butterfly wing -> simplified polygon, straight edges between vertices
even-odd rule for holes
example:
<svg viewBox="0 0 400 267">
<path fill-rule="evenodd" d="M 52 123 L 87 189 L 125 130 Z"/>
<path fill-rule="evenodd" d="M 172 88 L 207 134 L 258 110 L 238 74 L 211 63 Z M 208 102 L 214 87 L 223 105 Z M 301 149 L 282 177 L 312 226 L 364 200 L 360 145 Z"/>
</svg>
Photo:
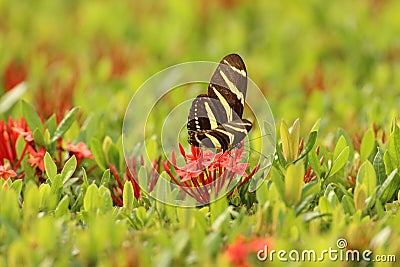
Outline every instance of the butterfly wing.
<svg viewBox="0 0 400 267">
<path fill-rule="evenodd" d="M 203 130 L 198 132 L 193 133 L 189 138 L 189 143 L 196 146 L 200 146 L 200 144 L 206 147 L 213 148 L 221 149 L 224 151 L 231 149 L 237 146 L 246 136 L 252 127 L 252 123 L 245 119 L 239 119 L 234 121 L 228 122 L 220 125 L 216 128 L 207 130 Z"/>
<path fill-rule="evenodd" d="M 236 120 L 242 118 L 247 90 L 247 73 L 245 65 L 241 57 L 236 54 L 230 54 L 223 58 L 218 66 L 211 79 L 208 89 L 208 96 L 219 100 L 221 104 L 221 113 L 220 124 Z"/>
<path fill-rule="evenodd" d="M 211 98 L 206 94 L 201 94 L 193 101 L 189 113 L 187 127 L 189 135 L 189 143 L 193 145 L 198 146 L 199 141 L 195 138 L 197 133 L 206 131 L 217 128 L 220 123 L 219 123 L 221 111 L 220 112 L 221 105 L 219 101 L 215 99 Z"/>
<path fill-rule="evenodd" d="M 208 89 L 208 94 L 201 94 L 193 101 L 189 113 L 187 126 L 189 135 L 188 142 L 192 145 L 219 148 L 226 150 L 230 149 L 243 140 L 252 126 L 250 121 L 242 119 L 247 88 L 247 74 L 244 62 L 238 54 L 230 54 L 222 59 L 211 79 Z"/>
</svg>

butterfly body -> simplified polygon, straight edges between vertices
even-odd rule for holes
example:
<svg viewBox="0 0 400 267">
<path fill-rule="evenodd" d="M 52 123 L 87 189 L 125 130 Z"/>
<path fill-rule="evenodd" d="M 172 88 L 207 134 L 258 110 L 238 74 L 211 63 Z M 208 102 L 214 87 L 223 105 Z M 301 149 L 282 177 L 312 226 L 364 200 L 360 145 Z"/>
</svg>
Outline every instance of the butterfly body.
<svg viewBox="0 0 400 267">
<path fill-rule="evenodd" d="M 220 149 L 224 151 L 234 148 L 240 144 L 252 127 L 252 123 L 246 119 L 242 119 L 247 88 L 247 75 L 245 65 L 240 56 L 236 54 L 230 54 L 223 58 L 218 66 L 211 79 L 208 89 L 208 93 L 197 96 L 193 102 L 189 112 L 188 122 L 187 126 L 189 135 L 188 141 L 191 145 L 199 147 L 201 146 Z"/>
</svg>

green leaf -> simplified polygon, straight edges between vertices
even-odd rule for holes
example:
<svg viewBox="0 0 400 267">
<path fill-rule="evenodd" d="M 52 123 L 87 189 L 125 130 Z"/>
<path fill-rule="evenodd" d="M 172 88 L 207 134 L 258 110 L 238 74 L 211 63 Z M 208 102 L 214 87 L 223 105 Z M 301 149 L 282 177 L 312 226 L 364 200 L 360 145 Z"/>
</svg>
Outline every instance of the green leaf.
<svg viewBox="0 0 400 267">
<path fill-rule="evenodd" d="M 349 147 L 347 146 L 339 153 L 333 162 L 332 167 L 330 171 L 329 176 L 332 176 L 344 167 L 347 162 L 349 155 Z M 336 148 L 335 151 L 336 153 Z"/>
<path fill-rule="evenodd" d="M 342 203 L 343 208 L 346 213 L 351 215 L 355 213 L 356 210 L 355 207 L 353 199 L 347 195 L 344 195 L 342 198 L 341 205 Z"/>
<path fill-rule="evenodd" d="M 146 210 L 143 206 L 139 206 L 136 210 L 136 213 L 135 214 L 137 219 L 140 221 L 142 227 L 143 226 L 146 224 L 147 220 L 147 214 Z"/>
<path fill-rule="evenodd" d="M 85 211 L 96 211 L 98 207 L 98 203 L 100 199 L 98 187 L 94 184 L 91 184 L 87 189 L 84 198 L 83 206 Z"/>
<path fill-rule="evenodd" d="M 396 169 L 400 167 L 400 131 L 398 126 L 394 124 L 394 128 L 390 136 L 387 147 L 387 150 L 384 155 L 384 159 L 386 170 L 386 174 L 392 173 L 391 172 L 395 169 Z"/>
<path fill-rule="evenodd" d="M 326 196 L 329 202 L 331 203 L 332 207 L 336 207 L 338 205 L 339 201 L 339 200 L 334 190 L 331 190 L 330 192 L 326 194 Z"/>
<path fill-rule="evenodd" d="M 347 143 L 345 137 L 342 135 L 341 135 L 336 145 L 334 150 L 333 159 L 337 159 L 339 155 L 347 145 Z"/>
<path fill-rule="evenodd" d="M 22 207 L 24 218 L 25 223 L 32 223 L 30 222 L 32 218 L 36 218 L 39 211 L 40 205 L 42 200 L 38 198 L 39 194 L 39 190 L 37 186 L 31 181 L 25 186 L 24 195 L 24 203 Z"/>
<path fill-rule="evenodd" d="M 283 177 L 278 170 L 274 167 L 270 170 L 271 175 L 272 185 L 274 185 L 276 189 L 279 193 L 280 196 L 283 200 L 285 197 L 285 183 L 283 179 Z"/>
<path fill-rule="evenodd" d="M 24 136 L 20 135 L 17 140 L 16 145 L 17 158 L 20 159 L 24 150 L 24 149 L 27 144 L 27 142 L 25 140 Z"/>
<path fill-rule="evenodd" d="M 65 195 L 58 204 L 56 209 L 55 212 L 55 216 L 56 218 L 60 218 L 62 216 L 69 214 L 69 199 L 68 195 Z"/>
<path fill-rule="evenodd" d="M 120 156 L 118 148 L 116 145 L 111 143 L 110 145 L 109 143 L 107 155 L 108 155 L 108 162 L 114 165 L 115 166 L 119 166 L 120 160 L 119 156 Z"/>
<path fill-rule="evenodd" d="M 86 189 L 89 185 L 88 177 L 87 176 L 86 171 L 82 166 L 82 171 L 83 183 L 83 187 L 86 187 Z"/>
<path fill-rule="evenodd" d="M 318 132 L 319 130 L 321 119 L 318 119 L 314 124 L 312 128 L 311 127 L 311 132 Z"/>
<path fill-rule="evenodd" d="M 100 185 L 104 185 L 107 186 L 110 180 L 110 170 L 108 169 L 104 171 L 100 184 Z"/>
<path fill-rule="evenodd" d="M 50 133 L 47 128 L 46 130 L 45 128 L 43 135 L 43 139 L 44 145 L 46 148 L 50 145 L 51 145 L 50 138 Z"/>
<path fill-rule="evenodd" d="M 75 107 L 71 110 L 70 110 L 60 123 L 55 131 L 54 135 L 51 140 L 52 143 L 57 141 L 60 137 L 62 137 L 71 126 L 72 125 L 79 110 L 79 108 L 77 107 Z"/>
<path fill-rule="evenodd" d="M 17 179 L 19 180 L 15 180 L 11 185 L 10 189 L 15 191 L 17 194 L 19 196 L 22 190 L 22 179 Z"/>
<path fill-rule="evenodd" d="M 304 164 L 301 162 L 298 163 L 289 165 L 289 166 L 286 171 L 285 180 L 285 199 L 287 203 L 287 204 L 291 205 L 292 204 L 296 204 L 300 201 L 301 197 L 302 190 L 304 183 L 303 179 L 304 177 Z"/>
<path fill-rule="evenodd" d="M 375 171 L 371 162 L 367 160 L 361 166 L 358 172 L 356 182 L 359 184 L 363 184 L 366 186 L 366 190 L 367 196 L 371 196 L 374 191 L 375 191 L 376 185 L 376 176 Z"/>
<path fill-rule="evenodd" d="M 55 200 L 51 193 L 51 188 L 49 184 L 41 184 L 39 187 L 39 192 L 38 197 L 40 201 L 40 206 L 39 206 L 41 210 L 49 210 L 51 209 L 50 205 L 51 206 L 55 204 Z"/>
<path fill-rule="evenodd" d="M 51 190 L 53 194 L 59 197 L 61 196 L 63 185 L 62 175 L 61 174 L 57 174 L 53 179 L 51 182 Z"/>
<path fill-rule="evenodd" d="M 256 193 L 256 197 L 259 204 L 262 205 L 268 200 L 268 191 L 269 193 L 268 185 L 266 181 L 262 181 L 260 186 L 257 188 Z"/>
<path fill-rule="evenodd" d="M 318 176 L 319 177 L 321 177 L 323 167 L 322 169 L 322 167 L 320 163 L 320 160 L 316 152 L 314 151 L 310 151 L 307 158 L 311 166 L 314 171 Z"/>
<path fill-rule="evenodd" d="M 280 129 L 281 141 L 283 154 L 287 162 L 290 162 L 294 160 L 293 155 L 292 147 L 291 144 L 291 140 L 288 128 L 285 122 L 283 120 L 280 127 Z"/>
<path fill-rule="evenodd" d="M 41 147 L 46 145 L 43 130 L 39 130 L 37 127 L 33 132 L 33 137 L 35 142 L 38 147 Z"/>
<path fill-rule="evenodd" d="M 126 181 L 124 185 L 123 194 L 123 207 L 129 210 L 130 210 L 133 208 L 134 200 L 134 192 L 132 183 L 130 181 Z"/>
<path fill-rule="evenodd" d="M 54 133 L 57 127 L 56 115 L 54 114 L 45 122 L 46 130 L 47 128 L 51 136 L 55 134 Z"/>
<path fill-rule="evenodd" d="M 77 161 L 75 155 L 73 155 L 65 164 L 62 170 L 61 175 L 63 178 L 63 183 L 64 183 L 72 176 L 76 169 L 77 165 Z"/>
<path fill-rule="evenodd" d="M 374 158 L 373 163 L 374 168 L 377 176 L 378 184 L 381 185 L 387 177 L 386 174 L 385 166 L 383 156 L 384 155 L 381 149 L 379 147 L 378 150 Z"/>
<path fill-rule="evenodd" d="M 364 135 L 361 142 L 360 149 L 360 158 L 361 162 L 364 162 L 369 156 L 373 150 L 374 148 L 375 143 L 374 134 L 372 129 L 369 129 Z"/>
<path fill-rule="evenodd" d="M 102 185 L 99 188 L 99 195 L 102 201 L 101 200 L 101 204 L 100 208 L 103 213 L 106 213 L 113 209 L 113 201 L 112 199 L 110 190 L 106 187 Z"/>
<path fill-rule="evenodd" d="M 22 106 L 22 113 L 31 131 L 33 132 L 37 129 L 42 136 L 43 133 L 43 126 L 42 122 L 40 118 L 34 109 L 31 105 L 24 101 L 21 102 Z"/>
<path fill-rule="evenodd" d="M 360 184 L 356 185 L 354 193 L 354 202 L 355 208 L 359 210 L 363 210 L 365 206 L 365 201 L 367 198 L 367 186 L 364 184 Z"/>
<path fill-rule="evenodd" d="M 25 82 L 21 82 L 12 88 L 4 94 L 2 96 L 0 99 L 0 114 L 2 114 L 9 110 L 22 96 L 25 92 L 27 88 L 27 83 Z"/>
<path fill-rule="evenodd" d="M 55 163 L 48 152 L 46 152 L 44 159 L 45 170 L 47 175 L 51 181 L 52 181 L 57 173 L 57 167 Z"/>
<path fill-rule="evenodd" d="M 332 213 L 333 211 L 333 206 L 332 208 L 331 204 L 327 198 L 328 197 L 322 196 L 319 199 L 319 203 L 318 205 L 320 212 L 324 214 L 327 213 Z"/>
<path fill-rule="evenodd" d="M 105 158 L 102 146 L 99 140 L 95 138 L 94 137 L 91 141 L 90 145 L 90 149 L 95 160 L 98 165 L 101 169 L 103 172 L 107 167 L 108 165 Z"/>
<path fill-rule="evenodd" d="M 302 199 L 309 196 L 310 195 L 314 195 L 320 192 L 321 184 L 319 180 L 317 179 L 314 180 L 308 183 L 303 187 L 302 192 Z"/>
<path fill-rule="evenodd" d="M 211 224 L 213 224 L 221 214 L 225 211 L 228 206 L 228 202 L 226 198 L 224 197 L 210 203 L 210 218 Z"/>
<path fill-rule="evenodd" d="M 283 167 L 286 167 L 287 163 L 288 164 L 284 156 L 282 150 L 283 152 L 282 144 L 277 144 L 276 154 L 277 154 L 279 164 Z"/>
<path fill-rule="evenodd" d="M 354 148 L 352 144 L 353 144 L 352 140 L 347 133 L 347 132 L 342 129 L 339 129 L 338 132 L 338 136 L 343 136 L 345 139 L 347 146 L 349 146 L 349 157 L 352 158 L 353 158 L 354 154 Z"/>
<path fill-rule="evenodd" d="M 378 191 L 377 194 L 378 199 L 384 204 L 390 200 L 395 194 L 399 189 L 400 185 L 400 176 L 398 173 L 398 169 L 394 169 L 388 176 Z"/>
<path fill-rule="evenodd" d="M 304 198 L 297 206 L 295 210 L 296 215 L 298 215 L 309 206 L 314 199 L 315 198 L 315 194 L 311 194 Z"/>
<path fill-rule="evenodd" d="M 296 119 L 293 124 L 291 128 L 290 135 L 291 144 L 292 158 L 293 158 L 292 161 L 296 159 L 298 155 L 299 148 L 300 134 L 300 123 L 299 119 Z"/>
</svg>

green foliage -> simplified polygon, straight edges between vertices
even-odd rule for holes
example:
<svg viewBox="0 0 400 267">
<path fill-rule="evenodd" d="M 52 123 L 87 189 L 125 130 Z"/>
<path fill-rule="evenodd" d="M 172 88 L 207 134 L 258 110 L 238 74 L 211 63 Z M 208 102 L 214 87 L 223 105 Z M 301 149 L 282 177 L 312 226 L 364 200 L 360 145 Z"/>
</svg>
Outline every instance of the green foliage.
<svg viewBox="0 0 400 267">
<path fill-rule="evenodd" d="M 63 136 L 72 125 L 76 117 L 79 110 L 76 106 L 75 108 L 68 112 L 60 123 L 57 127 L 55 131 L 53 137 L 52 135 L 51 141 L 52 143 L 56 142 L 59 138 Z"/>
<path fill-rule="evenodd" d="M 331 176 L 333 175 L 343 168 L 347 162 L 349 155 L 349 146 L 347 146 L 345 138 L 342 135 L 339 139 L 338 143 L 336 144 L 335 149 L 333 155 L 333 161 L 332 166 L 329 172 L 330 177 Z"/>
<path fill-rule="evenodd" d="M 289 166 L 286 171 L 285 180 L 285 198 L 288 204 L 296 204 L 300 201 L 303 185 L 304 169 L 304 165 L 299 162 L 300 163 L 289 165 Z"/>
</svg>

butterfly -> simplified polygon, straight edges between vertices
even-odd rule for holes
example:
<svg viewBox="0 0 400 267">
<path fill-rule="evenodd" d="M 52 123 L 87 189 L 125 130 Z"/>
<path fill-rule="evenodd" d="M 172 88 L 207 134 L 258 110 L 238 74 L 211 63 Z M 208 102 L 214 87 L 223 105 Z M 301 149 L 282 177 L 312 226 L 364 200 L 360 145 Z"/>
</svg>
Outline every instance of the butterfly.
<svg viewBox="0 0 400 267">
<path fill-rule="evenodd" d="M 241 142 L 252 128 L 252 122 L 246 119 L 242 119 L 247 91 L 247 74 L 245 65 L 241 57 L 236 54 L 229 54 L 221 60 L 210 81 L 207 94 L 201 94 L 196 97 L 192 103 L 189 113 L 187 127 L 189 136 L 188 143 L 194 146 L 221 149 L 224 151 L 240 146 Z"/>
</svg>

